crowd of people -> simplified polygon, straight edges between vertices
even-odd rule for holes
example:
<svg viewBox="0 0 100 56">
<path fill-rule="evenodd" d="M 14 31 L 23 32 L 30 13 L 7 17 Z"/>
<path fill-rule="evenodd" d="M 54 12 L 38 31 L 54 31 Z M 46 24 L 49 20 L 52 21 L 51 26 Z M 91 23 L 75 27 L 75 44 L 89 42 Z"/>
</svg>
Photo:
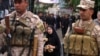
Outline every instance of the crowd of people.
<svg viewBox="0 0 100 56">
<path fill-rule="evenodd" d="M 67 29 L 69 25 L 71 28 L 71 24 L 75 22 L 77 20 L 75 16 L 71 16 L 68 14 L 67 13 L 62 15 L 63 16 L 57 15 L 52 14 L 54 13 L 48 14 L 50 13 L 44 14 L 43 12 L 39 12 L 38 15 L 40 18 L 44 23 L 45 27 L 49 25 L 52 25 L 55 29 L 56 30 L 60 29 L 61 27 L 62 31 L 63 38 L 67 30 Z"/>
</svg>

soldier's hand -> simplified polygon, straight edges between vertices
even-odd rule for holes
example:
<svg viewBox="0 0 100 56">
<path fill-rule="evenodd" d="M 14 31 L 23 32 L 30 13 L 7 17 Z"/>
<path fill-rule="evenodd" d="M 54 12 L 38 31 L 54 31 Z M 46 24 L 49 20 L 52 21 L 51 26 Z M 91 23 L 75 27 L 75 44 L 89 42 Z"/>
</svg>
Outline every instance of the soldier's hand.
<svg viewBox="0 0 100 56">
<path fill-rule="evenodd" d="M 46 42 L 48 41 L 48 38 L 43 38 L 43 41 Z"/>
</svg>

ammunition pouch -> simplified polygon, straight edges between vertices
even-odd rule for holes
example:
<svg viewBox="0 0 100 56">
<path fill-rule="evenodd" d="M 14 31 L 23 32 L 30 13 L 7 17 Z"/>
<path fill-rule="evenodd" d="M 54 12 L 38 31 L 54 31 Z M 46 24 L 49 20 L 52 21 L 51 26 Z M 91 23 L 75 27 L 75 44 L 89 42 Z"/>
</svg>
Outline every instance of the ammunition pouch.
<svg viewBox="0 0 100 56">
<path fill-rule="evenodd" d="M 24 27 L 24 34 L 29 36 L 30 35 L 32 30 L 30 28 L 26 27 Z"/>
<path fill-rule="evenodd" d="M 17 26 L 16 28 L 16 32 L 12 33 L 12 37 L 13 35 L 12 40 L 11 42 L 12 46 L 22 46 L 27 45 L 28 47 L 29 43 L 29 38 L 31 33 L 31 29 L 27 27 Z"/>
<path fill-rule="evenodd" d="M 24 46 L 25 45 L 26 46 L 27 45 L 28 47 L 29 43 L 29 39 L 32 29 L 28 27 L 30 22 L 29 20 L 31 19 L 26 18 L 22 18 L 22 17 L 18 19 L 16 19 L 16 16 L 12 21 L 11 26 L 11 31 L 12 29 L 11 34 L 12 34 L 11 45 L 14 46 Z"/>
<path fill-rule="evenodd" d="M 0 25 L 0 33 L 2 33 L 6 30 L 5 29 L 4 27 Z"/>
<path fill-rule="evenodd" d="M 67 41 L 68 41 L 65 47 L 66 49 L 70 49 L 69 50 L 68 52 L 72 54 L 76 54 L 81 55 L 79 54 L 86 55 L 98 55 L 98 52 L 97 43 L 94 37 L 92 37 L 88 35 L 83 35 L 75 34 L 71 34 L 70 36 L 66 38 L 65 36 L 66 40 Z"/>
<path fill-rule="evenodd" d="M 16 34 L 22 34 L 23 30 L 23 27 L 21 26 L 17 26 L 16 29 Z"/>
</svg>

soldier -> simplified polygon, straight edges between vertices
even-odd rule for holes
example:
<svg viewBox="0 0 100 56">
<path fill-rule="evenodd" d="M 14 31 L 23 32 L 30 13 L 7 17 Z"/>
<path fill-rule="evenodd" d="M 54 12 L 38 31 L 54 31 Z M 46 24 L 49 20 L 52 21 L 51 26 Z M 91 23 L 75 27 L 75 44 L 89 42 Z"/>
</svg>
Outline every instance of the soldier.
<svg viewBox="0 0 100 56">
<path fill-rule="evenodd" d="M 79 20 L 72 24 L 72 28 L 73 28 L 71 32 L 70 33 L 66 33 L 64 41 L 64 49 L 67 56 L 99 56 L 100 46 L 100 26 L 97 25 L 93 22 L 92 17 L 94 5 L 94 1 L 88 0 L 81 0 L 79 5 L 77 6 L 79 10 L 80 18 Z"/>
<path fill-rule="evenodd" d="M 10 42 L 11 46 L 11 50 L 12 56 L 20 56 L 22 53 L 22 56 L 27 56 L 27 55 L 29 51 L 28 52 L 29 48 L 29 39 L 33 29 L 35 29 L 34 33 L 35 31 L 35 33 L 38 37 L 38 45 L 37 50 L 38 48 L 37 55 L 38 56 L 43 56 L 43 44 L 44 44 L 42 36 L 43 37 L 44 36 L 43 33 L 45 31 L 44 28 L 43 23 L 39 18 L 38 16 L 29 11 L 27 11 L 28 4 L 28 0 L 14 0 L 14 3 L 15 11 L 14 11 L 8 15 L 9 17 L 11 34 L 12 38 L 11 39 L 11 44 Z M 1 22 L 1 26 L 4 28 L 7 26 L 3 25 L 6 23 L 4 21 L 6 20 L 2 20 Z M 25 45 L 26 46 L 25 51 L 24 49 Z M 32 56 L 32 52 L 31 52 L 31 55 L 29 56 Z M 32 49 L 31 49 L 31 51 L 34 51 Z M 24 51 L 22 51 L 23 49 Z"/>
</svg>

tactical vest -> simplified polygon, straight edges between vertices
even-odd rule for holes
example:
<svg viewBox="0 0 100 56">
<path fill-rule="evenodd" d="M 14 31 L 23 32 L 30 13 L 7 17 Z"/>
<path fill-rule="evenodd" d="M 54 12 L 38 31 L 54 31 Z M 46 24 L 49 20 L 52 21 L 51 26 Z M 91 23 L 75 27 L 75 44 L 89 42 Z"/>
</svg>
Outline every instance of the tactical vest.
<svg viewBox="0 0 100 56">
<path fill-rule="evenodd" d="M 4 28 L 1 24 L 0 27 L 0 34 L 4 32 L 5 30 L 5 26 Z"/>
<path fill-rule="evenodd" d="M 12 24 L 11 22 L 11 36 L 12 34 L 11 45 L 14 46 L 22 46 L 27 45 L 28 46 L 29 45 L 29 41 L 30 35 L 32 31 L 32 30 L 29 26 L 28 28 L 28 23 L 29 23 L 31 22 L 26 20 L 29 18 L 21 18 L 17 21 L 18 20 L 11 20 Z M 15 19 L 16 19 L 16 18 L 15 17 Z"/>
<path fill-rule="evenodd" d="M 64 44 L 66 45 L 64 46 L 66 50 L 65 52 L 73 54 L 82 55 L 88 55 L 92 56 L 90 55 L 97 56 L 98 54 L 98 50 L 96 38 L 95 39 L 92 35 L 92 31 L 94 27 L 94 23 L 93 22 L 89 25 L 87 25 L 87 28 L 85 25 L 86 29 L 85 27 L 85 32 L 83 34 L 79 34 L 74 31 L 73 29 L 72 33 L 68 36 L 65 36 L 65 41 L 68 42 Z M 76 21 L 75 26 L 78 26 L 79 22 L 77 22 Z"/>
</svg>

